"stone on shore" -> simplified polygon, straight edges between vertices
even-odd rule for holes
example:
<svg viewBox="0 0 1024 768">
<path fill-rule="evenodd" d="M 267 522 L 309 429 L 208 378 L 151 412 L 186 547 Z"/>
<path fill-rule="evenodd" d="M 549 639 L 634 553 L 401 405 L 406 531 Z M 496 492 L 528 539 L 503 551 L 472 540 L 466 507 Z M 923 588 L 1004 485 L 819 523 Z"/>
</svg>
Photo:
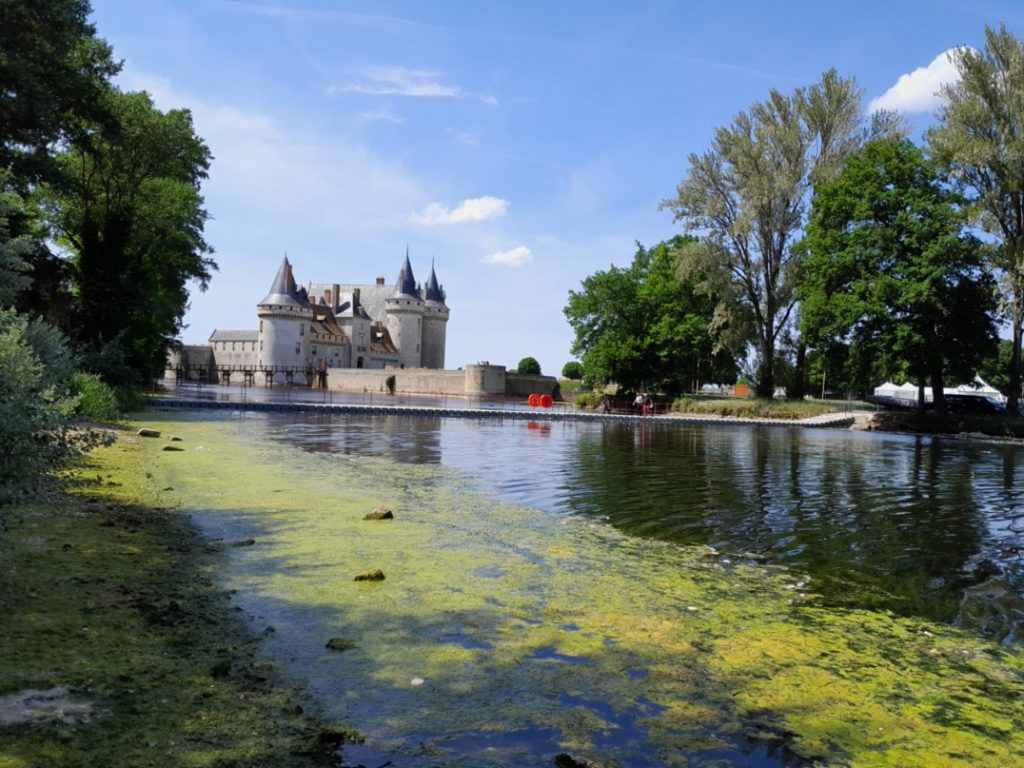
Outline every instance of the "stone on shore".
<svg viewBox="0 0 1024 768">
<path fill-rule="evenodd" d="M 389 509 L 381 506 L 368 513 L 362 518 L 365 520 L 389 520 L 394 518 L 393 512 Z"/>
<path fill-rule="evenodd" d="M 158 430 L 150 428 L 140 428 L 136 434 L 140 437 L 154 438 L 158 438 L 161 436 L 161 432 Z"/>
<path fill-rule="evenodd" d="M 358 575 L 354 577 L 354 581 L 381 581 L 385 579 L 384 573 L 379 569 L 374 569 Z"/>
<path fill-rule="evenodd" d="M 341 637 L 331 637 L 325 645 L 325 649 L 342 652 L 357 648 L 356 643 Z"/>
</svg>

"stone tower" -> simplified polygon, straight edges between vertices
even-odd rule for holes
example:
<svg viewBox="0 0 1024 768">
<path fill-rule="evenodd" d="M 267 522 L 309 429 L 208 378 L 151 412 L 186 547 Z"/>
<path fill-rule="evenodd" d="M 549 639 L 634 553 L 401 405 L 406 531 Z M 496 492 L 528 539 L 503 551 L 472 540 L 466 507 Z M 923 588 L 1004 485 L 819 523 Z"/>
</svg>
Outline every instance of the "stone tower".
<svg viewBox="0 0 1024 768">
<path fill-rule="evenodd" d="M 258 346 L 258 359 L 261 369 L 276 366 L 304 366 L 309 360 L 309 329 L 314 314 L 313 310 L 300 294 L 293 277 L 291 264 L 285 256 L 268 294 L 256 307 L 259 319 Z"/>
<path fill-rule="evenodd" d="M 420 367 L 421 363 L 422 326 L 425 307 L 418 287 L 415 282 L 407 251 L 393 294 L 385 302 L 385 309 L 387 316 L 387 328 L 393 343 L 398 350 L 398 362 L 401 367 Z"/>
<path fill-rule="evenodd" d="M 423 368 L 444 369 L 445 360 L 446 330 L 450 312 L 445 302 L 446 296 L 444 290 L 439 284 L 432 263 L 431 272 L 424 293 L 424 304 L 421 364 Z"/>
</svg>

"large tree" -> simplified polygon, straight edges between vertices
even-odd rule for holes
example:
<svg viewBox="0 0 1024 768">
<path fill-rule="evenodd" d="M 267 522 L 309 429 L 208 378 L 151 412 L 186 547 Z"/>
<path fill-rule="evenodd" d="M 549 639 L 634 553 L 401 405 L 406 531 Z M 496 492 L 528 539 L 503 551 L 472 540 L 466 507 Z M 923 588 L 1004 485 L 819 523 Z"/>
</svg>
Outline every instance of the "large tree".
<svg viewBox="0 0 1024 768">
<path fill-rule="evenodd" d="M 716 330 L 728 329 L 735 341 L 738 329 L 750 327 L 757 358 L 756 393 L 761 396 L 773 396 L 775 388 L 774 370 L 779 343 L 790 323 L 796 302 L 795 269 L 800 251 L 793 248 L 804 222 L 810 191 L 815 184 L 833 177 L 845 157 L 862 143 L 867 133 L 860 108 L 861 94 L 853 79 L 840 78 L 834 70 L 825 73 L 818 83 L 786 95 L 772 89 L 768 99 L 739 114 L 730 126 L 717 128 L 711 149 L 701 155 L 690 154 L 688 174 L 679 186 L 676 197 L 662 202 L 689 231 L 701 234 L 700 240 L 688 242 L 680 251 L 683 272 L 698 274 L 718 295 Z M 891 114 L 877 117 L 874 131 L 883 132 L 896 128 Z"/>
<path fill-rule="evenodd" d="M 993 250 L 993 264 L 1000 274 L 999 282 L 1003 308 L 1010 321 L 1013 338 L 1009 371 L 1008 414 L 1017 414 L 1021 389 L 1021 347 L 1024 336 L 1024 43 L 1000 25 L 999 29 L 985 28 L 986 44 L 983 50 L 962 47 L 952 52 L 951 57 L 959 73 L 959 80 L 942 88 L 946 102 L 938 114 L 941 124 L 929 132 L 927 137 L 935 157 L 946 166 L 953 181 L 972 193 L 974 210 L 981 226 L 998 244 Z"/>
<path fill-rule="evenodd" d="M 0 169 L 12 169 L 15 173 L 8 180 L 24 183 L 36 180 L 51 168 L 52 146 L 60 139 L 72 138 L 83 117 L 98 122 L 104 119 L 103 95 L 109 87 L 109 79 L 120 67 L 112 58 L 109 46 L 95 35 L 95 29 L 88 19 L 90 8 L 88 0 L 0 0 L 0 158 Z"/>
<path fill-rule="evenodd" d="M 676 252 L 686 238 L 678 237 L 649 249 L 639 246 L 629 268 L 612 267 L 585 278 L 580 291 L 571 291 L 564 312 L 575 333 L 572 353 L 581 356 L 585 380 L 593 385 L 614 382 L 626 389 L 658 389 L 672 393 L 683 391 L 701 380 L 734 380 L 736 373 L 734 358 L 725 349 L 716 353 L 709 329 L 714 305 L 714 299 L 695 291 L 695 279 L 681 281 L 677 274 Z"/>
<path fill-rule="evenodd" d="M 113 127 L 98 126 L 82 136 L 59 157 L 62 181 L 50 199 L 51 215 L 62 245 L 66 248 L 75 298 L 75 320 L 68 330 L 84 347 L 97 352 L 114 343 L 129 366 L 143 382 L 163 370 L 167 344 L 178 334 L 187 304 L 189 280 L 204 288 L 215 266 L 202 233 L 208 216 L 199 190 L 212 158 L 207 147 L 195 133 L 189 110 L 158 111 L 146 93 L 108 92 L 106 105 L 115 122 Z"/>
<path fill-rule="evenodd" d="M 983 269 L 982 244 L 966 232 L 961 196 L 944 185 L 939 169 L 907 139 L 883 139 L 868 142 L 861 152 L 849 158 L 837 180 L 817 187 L 805 242 L 810 252 L 803 265 L 800 292 L 803 327 L 808 340 L 826 353 L 838 347 L 847 347 L 855 378 L 888 377 L 903 372 L 932 388 L 936 411 L 944 412 L 944 385 L 973 380 L 979 365 L 995 348 L 993 278 Z"/>
</svg>

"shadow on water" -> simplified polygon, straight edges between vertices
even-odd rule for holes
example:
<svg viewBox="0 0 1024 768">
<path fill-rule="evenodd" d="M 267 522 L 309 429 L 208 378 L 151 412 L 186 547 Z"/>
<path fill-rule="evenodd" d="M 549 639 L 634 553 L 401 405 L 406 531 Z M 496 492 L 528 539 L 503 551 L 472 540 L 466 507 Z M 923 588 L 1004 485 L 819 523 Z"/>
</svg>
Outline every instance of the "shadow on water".
<svg viewBox="0 0 1024 768">
<path fill-rule="evenodd" d="M 270 416 L 279 439 L 313 452 L 379 457 L 401 463 L 443 464 L 461 470 L 484 490 L 500 498 L 561 514 L 572 513 L 604 521 L 634 536 L 717 548 L 725 561 L 739 556 L 788 565 L 806 572 L 823 605 L 881 608 L 972 627 L 981 633 L 1014 640 L 1024 607 L 1024 511 L 1018 478 L 1021 447 L 849 432 L 749 427 L 559 423 L 540 433 L 521 422 L 479 422 L 433 418 L 376 417 L 339 419 L 328 415 Z"/>
</svg>

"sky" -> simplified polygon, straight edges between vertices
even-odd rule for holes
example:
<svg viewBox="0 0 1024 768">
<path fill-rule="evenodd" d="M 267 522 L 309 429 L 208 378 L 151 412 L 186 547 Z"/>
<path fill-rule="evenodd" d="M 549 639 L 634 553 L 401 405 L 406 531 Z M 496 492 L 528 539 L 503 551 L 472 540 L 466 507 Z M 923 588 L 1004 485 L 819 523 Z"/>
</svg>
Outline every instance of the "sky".
<svg viewBox="0 0 1024 768">
<path fill-rule="evenodd" d="M 394 285 L 407 250 L 416 279 L 425 283 L 433 264 L 451 310 L 447 336 L 446 368 L 486 361 L 514 368 L 524 356 L 536 357 L 546 374 L 558 375 L 571 356 L 573 333 L 563 313 L 570 292 L 596 271 L 630 264 L 638 242 L 648 248 L 683 231 L 659 202 L 671 197 L 688 170 L 687 156 L 708 150 L 715 130 L 775 89 L 788 94 L 834 68 L 864 91 L 864 112 L 882 107 L 902 111 L 918 135 L 935 121 L 938 87 L 956 76 L 945 54 L 958 46 L 983 47 L 985 26 L 1001 24 L 1024 37 L 1024 4 L 1018 0 L 864 0 L 852 2 L 632 0 L 628 3 L 566 0 L 344 2 L 328 0 L 92 0 L 94 24 L 123 62 L 118 87 L 149 92 L 161 110 L 188 108 L 214 159 L 202 192 L 211 218 L 205 231 L 218 267 L 205 293 L 193 286 L 182 341 L 204 344 L 213 330 L 255 329 L 257 303 L 267 292 L 285 254 L 298 282 L 373 283 L 379 275 Z"/>
</svg>

